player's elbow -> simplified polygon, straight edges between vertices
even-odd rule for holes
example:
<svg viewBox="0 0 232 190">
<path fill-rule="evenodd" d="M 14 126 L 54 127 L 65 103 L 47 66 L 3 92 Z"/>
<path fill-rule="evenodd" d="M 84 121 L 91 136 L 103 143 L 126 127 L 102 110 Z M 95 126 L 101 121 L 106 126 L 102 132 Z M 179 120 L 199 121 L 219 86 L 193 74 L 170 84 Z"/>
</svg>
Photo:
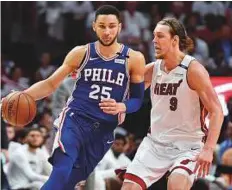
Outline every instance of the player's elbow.
<svg viewBox="0 0 232 190">
<path fill-rule="evenodd" d="M 222 122 L 224 118 L 224 116 L 221 104 L 218 102 L 215 107 L 215 112 L 216 114 L 220 119 Z"/>
<path fill-rule="evenodd" d="M 224 116 L 221 105 L 219 105 L 216 109 L 216 114 L 219 119 L 221 122 L 222 123 L 223 123 L 224 117 Z"/>
<path fill-rule="evenodd" d="M 217 119 L 222 125 L 224 118 L 224 116 L 221 105 L 222 104 L 218 103 L 217 104 L 216 103 L 210 112 L 210 118 L 215 117 L 213 118 L 217 118 Z"/>
</svg>

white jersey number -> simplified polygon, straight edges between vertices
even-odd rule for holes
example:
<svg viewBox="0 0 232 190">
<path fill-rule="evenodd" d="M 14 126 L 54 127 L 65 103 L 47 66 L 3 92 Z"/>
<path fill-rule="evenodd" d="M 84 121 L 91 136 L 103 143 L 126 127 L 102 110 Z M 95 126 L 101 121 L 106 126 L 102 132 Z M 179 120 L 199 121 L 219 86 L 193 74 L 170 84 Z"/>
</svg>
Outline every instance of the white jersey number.
<svg viewBox="0 0 232 190">
<path fill-rule="evenodd" d="M 111 96 L 110 91 L 111 93 L 112 89 L 113 88 L 104 86 L 100 87 L 99 85 L 94 84 L 91 86 L 91 90 L 92 89 L 94 90 L 90 92 L 89 95 L 90 98 L 97 100 L 99 99 L 99 95 L 101 99 L 109 99 Z"/>
</svg>

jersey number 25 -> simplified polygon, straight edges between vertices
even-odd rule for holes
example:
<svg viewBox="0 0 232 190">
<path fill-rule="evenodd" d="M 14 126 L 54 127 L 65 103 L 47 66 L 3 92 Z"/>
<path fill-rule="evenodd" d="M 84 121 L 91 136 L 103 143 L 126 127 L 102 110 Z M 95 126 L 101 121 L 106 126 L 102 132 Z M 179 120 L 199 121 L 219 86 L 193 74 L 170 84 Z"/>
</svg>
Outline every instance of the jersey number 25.
<svg viewBox="0 0 232 190">
<path fill-rule="evenodd" d="M 111 94 L 109 93 L 113 90 L 112 89 L 111 87 L 101 86 L 101 87 L 98 85 L 94 84 L 91 86 L 92 87 L 90 88 L 94 90 L 90 92 L 89 95 L 90 98 L 97 100 L 100 98 L 101 99 L 107 99 L 111 98 Z"/>
</svg>

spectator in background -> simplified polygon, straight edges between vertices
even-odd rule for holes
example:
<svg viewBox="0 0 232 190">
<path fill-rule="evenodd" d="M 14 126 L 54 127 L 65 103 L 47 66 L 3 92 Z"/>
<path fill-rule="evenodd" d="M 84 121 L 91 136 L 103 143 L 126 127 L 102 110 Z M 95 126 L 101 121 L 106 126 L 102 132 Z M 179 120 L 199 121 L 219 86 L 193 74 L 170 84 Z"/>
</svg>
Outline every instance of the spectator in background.
<svg viewBox="0 0 232 190">
<path fill-rule="evenodd" d="M 219 177 L 213 177 L 215 176 L 208 177 L 204 179 L 198 179 L 192 189 L 193 190 L 232 190 L 232 148 L 230 148 L 223 154 L 222 159 L 222 165 L 219 165 L 218 168 L 217 168 L 220 174 Z"/>
<path fill-rule="evenodd" d="M 52 153 L 52 147 L 53 139 L 49 139 L 51 138 L 50 133 L 46 127 L 42 126 L 43 127 L 39 127 L 40 130 L 42 134 L 44 142 L 43 140 L 43 142 L 41 148 L 44 152 L 44 153 L 47 158 L 47 160 L 50 156 L 51 151 Z"/>
<path fill-rule="evenodd" d="M 22 189 L 39 190 L 43 184 L 48 178 L 51 171 L 51 166 L 46 159 L 46 157 L 42 151 L 41 151 L 40 147 L 43 141 L 42 134 L 39 129 L 32 128 L 28 130 L 26 137 L 26 144 L 14 151 L 10 157 L 9 167 L 7 175 L 9 179 L 9 182 L 13 190 Z"/>
<path fill-rule="evenodd" d="M 43 22 L 44 26 L 40 21 L 39 23 L 41 26 L 39 26 L 43 31 L 42 27 L 47 29 L 46 30 L 45 33 L 47 34 L 45 35 L 51 39 L 62 41 L 63 41 L 64 37 L 63 36 L 63 24 L 62 11 L 62 7 L 60 2 L 54 2 L 38 1 L 40 2 L 36 2 L 37 6 L 38 14 L 38 19 L 44 18 Z"/>
<path fill-rule="evenodd" d="M 46 10 L 46 16 L 45 20 L 48 26 L 48 31 L 47 31 L 50 38 L 60 41 L 62 41 L 64 40 L 63 33 L 63 24 L 62 9 L 61 2 L 44 2 L 46 3 L 46 7 L 45 12 Z"/>
<path fill-rule="evenodd" d="M 6 133 L 9 141 L 11 141 L 15 136 L 15 130 L 14 126 L 8 124 L 7 126 L 6 124 Z"/>
<path fill-rule="evenodd" d="M 9 141 L 8 151 L 9 155 L 9 160 L 11 160 L 11 158 L 15 151 L 17 150 L 24 144 L 26 135 L 26 129 L 23 128 L 23 129 L 16 130 L 14 137 L 14 138 Z M 4 168 L 3 168 L 6 174 L 7 172 L 8 174 L 9 163 L 8 161 L 4 166 Z"/>
<path fill-rule="evenodd" d="M 154 28 L 155 28 L 156 25 L 161 19 L 162 18 L 160 12 L 159 13 L 159 8 L 158 4 L 154 3 L 156 4 L 153 3 L 150 8 L 150 13 L 148 18 L 149 20 L 150 33 L 152 33 Z M 154 55 L 155 49 L 152 41 L 151 39 L 148 43 L 149 49 L 149 58 L 150 62 L 155 61 L 155 53 Z"/>
<path fill-rule="evenodd" d="M 194 44 L 194 47 L 192 52 L 190 52 L 190 56 L 191 55 L 197 59 L 202 65 L 207 66 L 209 57 L 209 49 L 207 43 L 203 40 L 197 37 L 196 32 L 196 31 L 195 27 L 190 27 L 192 28 L 187 28 L 187 32 L 189 37 L 193 40 Z"/>
<path fill-rule="evenodd" d="M 139 4 L 139 2 L 133 1 L 126 1 L 125 4 L 125 11 L 122 12 L 122 29 L 119 38 L 121 42 L 127 45 L 133 49 L 142 51 L 144 54 L 144 47 L 143 42 L 148 40 L 144 39 L 148 36 L 144 35 L 148 29 L 149 26 L 148 21 L 145 17 L 142 12 L 137 11 L 137 8 Z"/>
<path fill-rule="evenodd" d="M 186 16 L 184 11 L 186 10 L 185 7 L 185 6 L 184 2 L 178 1 L 174 1 L 176 2 L 171 2 L 170 8 L 170 12 L 166 13 L 165 17 L 174 17 L 180 21 L 182 23 L 184 22 L 185 16 Z"/>
<path fill-rule="evenodd" d="M 106 154 L 98 165 L 95 170 L 95 190 L 101 189 L 102 190 L 106 189 L 106 185 L 105 180 L 108 179 L 112 178 L 117 181 L 117 178 L 115 173 L 114 170 L 118 168 L 123 168 L 127 167 L 130 162 L 131 164 L 131 160 L 124 154 L 124 148 L 126 144 L 126 137 L 123 135 L 119 133 L 116 133 L 114 142 L 111 148 Z"/>
<path fill-rule="evenodd" d="M 64 18 L 65 22 L 64 33 L 67 44 L 70 47 L 78 45 L 82 45 L 86 43 L 86 37 L 85 39 L 86 34 L 86 30 L 85 24 L 87 16 L 92 12 L 93 12 L 93 7 L 92 2 L 88 1 L 66 1 L 61 3 L 63 3 Z"/>
<path fill-rule="evenodd" d="M 150 8 L 149 18 L 150 30 L 152 33 L 153 31 L 153 30 L 158 22 L 161 20 L 161 14 L 159 9 L 159 5 L 157 3 L 153 3 Z"/>
<path fill-rule="evenodd" d="M 47 128 L 48 132 L 49 131 L 52 129 L 53 123 L 52 114 L 50 110 L 45 109 L 43 112 L 43 113 L 40 114 L 38 123 L 40 127 L 44 127 Z"/>
<path fill-rule="evenodd" d="M 51 65 L 51 57 L 50 53 L 46 52 L 45 52 L 41 54 L 40 61 L 40 66 L 36 72 L 35 78 L 35 82 L 38 81 L 43 80 L 49 77 L 55 70 L 56 69 L 55 66 Z"/>
<path fill-rule="evenodd" d="M 26 131 L 26 130 L 24 127 L 23 129 L 19 129 L 15 131 L 15 135 L 13 139 L 9 142 L 9 147 L 8 149 L 9 153 L 10 158 L 12 154 L 25 143 Z"/>
<path fill-rule="evenodd" d="M 137 144 L 136 142 L 136 138 L 134 134 L 130 133 L 127 137 L 127 143 L 125 147 L 125 153 L 130 160 L 134 160 L 133 159 L 136 153 L 137 149 L 139 146 L 138 142 Z"/>
<path fill-rule="evenodd" d="M 8 140 L 6 132 L 6 124 L 3 120 L 3 118 L 1 118 L 1 186 L 2 190 L 10 190 L 9 184 L 6 176 L 4 171 L 3 170 L 3 166 L 7 163 L 9 158 L 8 151 Z"/>
<path fill-rule="evenodd" d="M 187 14 L 184 20 L 184 24 L 187 30 L 188 29 L 190 28 L 196 30 L 200 24 L 200 19 L 198 14 L 196 13 L 190 13 L 188 14 Z M 196 32 L 195 30 L 194 32 Z"/>
<path fill-rule="evenodd" d="M 55 92 L 54 93 L 53 92 L 51 105 L 52 109 L 52 113 L 53 119 L 56 119 L 59 115 L 59 114 L 62 110 L 68 99 L 70 97 L 74 87 L 76 80 L 75 80 L 71 77 L 67 77 L 61 84 Z"/>
<path fill-rule="evenodd" d="M 19 67 L 13 67 L 10 72 L 9 74 L 9 78 L 6 76 L 2 76 L 2 82 L 4 83 L 3 88 L 1 94 L 2 98 L 3 97 L 10 93 L 12 90 L 21 91 L 27 88 L 28 86 L 28 79 L 23 77 L 23 73 L 21 68 Z"/>
<path fill-rule="evenodd" d="M 232 37 L 231 39 L 232 29 L 227 25 L 223 25 L 220 30 L 219 39 L 214 42 L 213 45 L 214 48 L 212 48 L 212 55 L 215 55 L 219 49 L 223 52 L 223 64 L 225 67 L 229 67 L 232 68 Z"/>
<path fill-rule="evenodd" d="M 212 1 L 205 1 L 199 2 L 201 1 L 195 1 L 194 3 L 193 1 L 192 8 L 192 12 L 198 12 L 201 17 L 203 21 L 205 15 L 210 14 L 212 14 L 216 16 L 221 15 L 221 16 L 225 15 L 225 10 L 224 6 L 222 2 Z"/>
<path fill-rule="evenodd" d="M 226 137 L 224 141 L 220 144 L 219 153 L 219 161 L 221 164 L 222 157 L 224 153 L 227 149 L 232 148 L 232 122 L 230 121 L 227 126 L 226 131 Z"/>
<path fill-rule="evenodd" d="M 221 173 L 222 183 L 226 189 L 227 188 L 229 189 L 227 190 L 232 190 L 232 171 L 231 173 L 232 165 L 232 148 L 229 148 L 229 149 L 225 151 L 222 157 L 222 162 L 223 166 L 229 167 L 230 168 L 228 173 L 222 171 Z"/>
<path fill-rule="evenodd" d="M 53 144 L 53 140 L 54 140 L 52 137 L 53 129 L 52 131 L 53 127 L 53 121 L 52 114 L 50 110 L 46 110 L 46 108 L 43 113 L 40 114 L 38 124 L 40 129 L 41 128 L 45 128 L 44 131 L 46 131 L 47 134 L 45 136 L 43 135 L 44 133 L 41 134 L 45 137 L 47 138 L 45 140 L 44 138 L 43 145 L 43 150 L 46 151 L 48 157 L 50 153 L 51 153 Z"/>
<path fill-rule="evenodd" d="M 205 21 L 205 25 L 201 26 L 203 27 L 198 27 L 197 32 L 197 36 L 202 39 L 206 41 L 206 42 L 209 46 L 213 44 L 213 42 L 217 39 L 218 35 L 217 37 L 218 26 L 216 25 L 218 25 L 217 18 L 216 16 L 212 14 L 207 14 L 209 15 L 206 15 L 204 19 Z"/>
<path fill-rule="evenodd" d="M 214 70 L 214 73 L 219 73 L 220 70 L 220 74 L 222 74 L 221 71 L 224 67 L 225 70 L 225 65 L 226 65 L 224 61 L 224 53 L 221 47 L 219 46 L 217 46 L 216 49 L 214 56 L 213 54 L 212 56 L 209 60 L 208 67 L 208 69 Z"/>
<path fill-rule="evenodd" d="M 3 70 L 2 72 L 7 75 L 9 75 L 10 72 L 13 67 L 15 67 L 15 65 L 14 61 L 10 60 L 6 54 L 2 53 L 1 56 L 1 65 Z"/>
</svg>

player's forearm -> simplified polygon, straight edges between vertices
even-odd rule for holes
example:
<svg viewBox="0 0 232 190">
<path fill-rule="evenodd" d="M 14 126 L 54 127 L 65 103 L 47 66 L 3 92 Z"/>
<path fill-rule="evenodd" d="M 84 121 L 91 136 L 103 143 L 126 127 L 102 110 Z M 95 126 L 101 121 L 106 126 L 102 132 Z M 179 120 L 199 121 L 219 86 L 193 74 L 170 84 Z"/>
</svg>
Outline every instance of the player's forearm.
<svg viewBox="0 0 232 190">
<path fill-rule="evenodd" d="M 52 83 L 47 80 L 43 80 L 43 81 L 38 82 L 33 85 L 29 88 L 24 91 L 24 92 L 28 94 L 32 97 L 35 99 L 33 100 L 39 100 L 50 95 L 51 94 L 55 91 L 56 87 L 52 85 Z"/>
<path fill-rule="evenodd" d="M 204 148 L 209 149 L 215 150 L 214 149 L 217 143 L 221 129 L 222 124 L 223 120 L 223 114 L 221 110 L 222 109 L 218 109 L 218 110 L 210 114 L 210 118 L 209 129 L 207 139 Z"/>
<path fill-rule="evenodd" d="M 126 109 L 122 112 L 131 113 L 138 111 L 142 105 L 143 100 L 144 96 L 144 91 L 145 87 L 144 82 L 145 81 L 138 83 L 130 83 L 130 99 L 129 99 L 126 101 L 124 103 Z"/>
</svg>

